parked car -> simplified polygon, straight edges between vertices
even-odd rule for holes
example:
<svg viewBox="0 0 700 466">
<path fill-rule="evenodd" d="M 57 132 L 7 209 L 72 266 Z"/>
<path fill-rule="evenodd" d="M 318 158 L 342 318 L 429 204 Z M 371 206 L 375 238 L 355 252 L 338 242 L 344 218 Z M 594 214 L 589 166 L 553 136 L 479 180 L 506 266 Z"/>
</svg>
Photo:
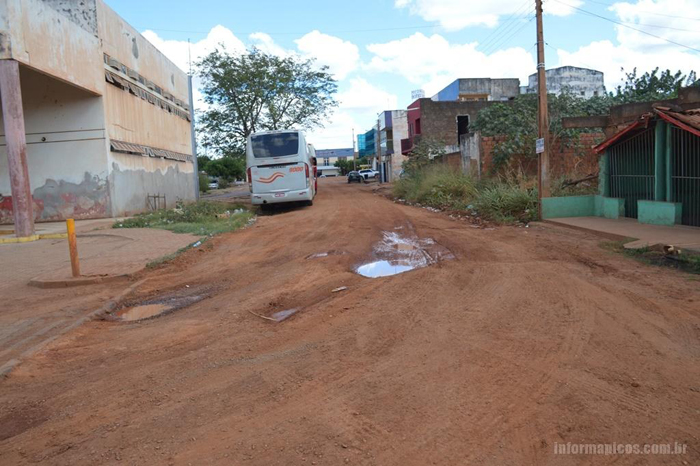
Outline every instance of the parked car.
<svg viewBox="0 0 700 466">
<path fill-rule="evenodd" d="M 213 181 L 208 184 L 209 189 L 217 189 L 219 188 L 219 184 L 218 181 Z"/>
<path fill-rule="evenodd" d="M 362 175 L 365 180 L 372 178 L 376 178 L 378 176 L 379 172 L 376 171 L 371 169 L 364 169 L 359 171 L 359 174 Z"/>
<path fill-rule="evenodd" d="M 362 182 L 364 177 L 357 171 L 350 171 L 347 176 L 348 183 L 355 182 L 361 183 Z"/>
</svg>

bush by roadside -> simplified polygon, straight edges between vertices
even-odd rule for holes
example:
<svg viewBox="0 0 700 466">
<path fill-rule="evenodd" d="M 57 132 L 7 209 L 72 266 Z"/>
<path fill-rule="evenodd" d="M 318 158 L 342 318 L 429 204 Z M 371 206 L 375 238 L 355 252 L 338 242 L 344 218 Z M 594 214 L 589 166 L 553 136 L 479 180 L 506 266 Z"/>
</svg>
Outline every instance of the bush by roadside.
<svg viewBox="0 0 700 466">
<path fill-rule="evenodd" d="M 537 192 L 531 180 L 517 178 L 478 181 L 469 176 L 453 170 L 443 165 L 432 164 L 418 170 L 412 171 L 410 175 L 394 184 L 394 196 L 414 203 L 418 203 L 438 208 L 465 211 L 469 211 L 474 215 L 500 223 L 527 222 L 537 219 Z"/>
<path fill-rule="evenodd" d="M 187 233 L 196 235 L 209 236 L 236 230 L 244 226 L 255 216 L 243 206 L 239 204 L 200 201 L 195 203 L 186 204 L 174 209 L 160 210 L 141 214 L 113 224 L 113 228 L 156 228 L 168 230 L 177 233 Z"/>
</svg>

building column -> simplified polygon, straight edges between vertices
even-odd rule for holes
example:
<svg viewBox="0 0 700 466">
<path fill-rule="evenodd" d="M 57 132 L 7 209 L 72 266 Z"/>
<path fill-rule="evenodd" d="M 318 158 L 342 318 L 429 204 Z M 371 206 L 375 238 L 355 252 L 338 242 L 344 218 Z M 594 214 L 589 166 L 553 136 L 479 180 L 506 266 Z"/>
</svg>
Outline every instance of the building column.
<svg viewBox="0 0 700 466">
<path fill-rule="evenodd" d="M 666 124 L 666 139 L 665 158 L 666 200 L 668 202 L 673 202 L 673 181 L 672 177 L 673 173 L 673 164 L 672 129 L 672 124 Z"/>
<path fill-rule="evenodd" d="M 29 181 L 26 151 L 26 142 L 25 129 L 18 62 L 13 60 L 0 60 L 0 98 L 2 102 L 2 110 L 7 150 L 9 172 L 11 188 L 15 235 L 20 238 L 34 235 L 34 222 L 33 203 Z"/>
<path fill-rule="evenodd" d="M 654 201 L 666 201 L 666 130 L 667 123 L 659 119 L 656 122 L 655 132 L 654 173 L 655 177 L 654 192 Z"/>
<path fill-rule="evenodd" d="M 599 159 L 599 195 L 606 197 L 610 197 L 610 182 L 609 178 L 610 166 L 610 158 L 607 149 Z"/>
</svg>

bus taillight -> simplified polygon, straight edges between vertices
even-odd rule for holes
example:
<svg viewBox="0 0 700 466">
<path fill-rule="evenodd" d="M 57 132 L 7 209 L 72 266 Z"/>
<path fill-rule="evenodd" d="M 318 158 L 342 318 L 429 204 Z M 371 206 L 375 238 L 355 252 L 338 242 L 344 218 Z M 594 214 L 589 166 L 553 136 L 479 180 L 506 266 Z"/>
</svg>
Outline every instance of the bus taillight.
<svg viewBox="0 0 700 466">
<path fill-rule="evenodd" d="M 249 187 L 250 192 L 252 192 L 252 173 L 251 168 L 248 168 L 247 171 L 247 175 Z"/>
<path fill-rule="evenodd" d="M 309 187 L 310 177 L 310 172 L 309 165 L 305 164 L 306 183 L 306 185 L 307 189 Z"/>
</svg>

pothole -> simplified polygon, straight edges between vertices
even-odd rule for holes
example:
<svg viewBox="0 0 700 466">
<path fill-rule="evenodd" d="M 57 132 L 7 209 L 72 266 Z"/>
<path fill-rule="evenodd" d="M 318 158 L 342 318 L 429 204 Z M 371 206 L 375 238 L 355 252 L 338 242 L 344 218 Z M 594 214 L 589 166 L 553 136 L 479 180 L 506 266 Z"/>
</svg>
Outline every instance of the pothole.
<svg viewBox="0 0 700 466">
<path fill-rule="evenodd" d="M 295 314 L 300 310 L 297 308 L 291 308 L 293 309 L 289 309 L 273 313 L 271 317 L 276 321 L 279 322 L 283 321 Z"/>
<path fill-rule="evenodd" d="M 116 321 L 129 322 L 140 321 L 159 317 L 189 306 L 208 297 L 205 293 L 201 295 L 179 296 L 155 299 L 136 304 L 116 311 L 113 317 Z"/>
<path fill-rule="evenodd" d="M 446 248 L 438 244 L 431 238 L 419 238 L 414 235 L 402 235 L 396 232 L 382 232 L 383 238 L 373 248 L 373 261 L 361 265 L 354 269 L 356 273 L 369 278 L 376 278 L 394 275 L 429 266 L 443 260 L 454 259 L 454 255 Z M 404 229 L 396 227 L 397 230 Z"/>
</svg>

